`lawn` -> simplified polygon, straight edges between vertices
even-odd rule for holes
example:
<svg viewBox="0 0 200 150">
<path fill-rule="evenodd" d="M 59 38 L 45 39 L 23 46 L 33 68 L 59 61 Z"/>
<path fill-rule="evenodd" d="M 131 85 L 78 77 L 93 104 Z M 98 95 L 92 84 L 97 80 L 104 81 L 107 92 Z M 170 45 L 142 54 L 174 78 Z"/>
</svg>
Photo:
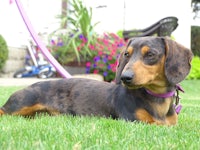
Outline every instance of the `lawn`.
<svg viewBox="0 0 200 150">
<path fill-rule="evenodd" d="M 122 120 L 115 120 L 93 117 L 83 117 L 61 116 L 49 117 L 51 116 L 39 116 L 34 119 L 28 119 L 18 116 L 4 116 L 0 117 L 0 149 L 8 150 L 32 150 L 30 149 L 39 150 L 86 150 L 140 150 L 193 150 L 200 150 L 200 100 L 200 80 L 188 80 L 181 83 L 182 87 L 185 89 L 185 93 L 180 95 L 182 96 L 181 102 L 184 107 L 179 115 L 179 123 L 175 126 L 171 127 L 161 126 L 142 124 L 143 123 L 126 122 Z M 2 105 L 12 93 L 23 87 L 0 87 L 0 105 Z"/>
</svg>

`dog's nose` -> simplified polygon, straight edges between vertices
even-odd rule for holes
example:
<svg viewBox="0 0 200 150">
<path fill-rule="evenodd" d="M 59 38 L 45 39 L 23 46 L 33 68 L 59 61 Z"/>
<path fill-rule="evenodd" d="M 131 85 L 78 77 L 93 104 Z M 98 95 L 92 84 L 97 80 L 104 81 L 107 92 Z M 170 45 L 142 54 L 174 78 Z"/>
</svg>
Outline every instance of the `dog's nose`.
<svg viewBox="0 0 200 150">
<path fill-rule="evenodd" d="M 132 80 L 134 75 L 133 71 L 129 70 L 128 70 L 124 72 L 123 72 L 121 76 L 121 79 L 124 84 L 130 84 Z"/>
</svg>

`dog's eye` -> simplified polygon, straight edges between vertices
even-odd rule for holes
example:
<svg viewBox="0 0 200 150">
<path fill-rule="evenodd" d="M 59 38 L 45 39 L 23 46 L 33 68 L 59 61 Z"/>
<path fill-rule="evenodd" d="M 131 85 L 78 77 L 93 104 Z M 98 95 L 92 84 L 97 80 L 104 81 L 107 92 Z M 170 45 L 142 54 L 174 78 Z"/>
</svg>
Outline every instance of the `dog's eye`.
<svg viewBox="0 0 200 150">
<path fill-rule="evenodd" d="M 150 59 L 154 57 L 155 55 L 153 54 L 155 53 L 149 52 L 147 53 L 146 53 L 145 57 L 146 57 Z"/>
<path fill-rule="evenodd" d="M 159 59 L 158 55 L 156 54 L 158 53 L 152 52 L 147 52 L 144 56 L 144 63 L 150 65 L 152 65 L 156 63 Z"/>
<path fill-rule="evenodd" d="M 129 52 L 127 50 L 124 54 L 124 56 L 128 57 L 129 56 Z"/>
</svg>

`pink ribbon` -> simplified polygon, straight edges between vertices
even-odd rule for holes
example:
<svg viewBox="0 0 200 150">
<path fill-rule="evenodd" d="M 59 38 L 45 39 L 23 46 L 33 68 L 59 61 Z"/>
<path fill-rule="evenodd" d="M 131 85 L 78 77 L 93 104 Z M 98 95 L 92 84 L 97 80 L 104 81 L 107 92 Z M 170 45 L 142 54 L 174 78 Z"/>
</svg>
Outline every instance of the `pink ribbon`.
<svg viewBox="0 0 200 150">
<path fill-rule="evenodd" d="M 19 0 L 15 0 L 17 6 L 23 20 L 27 28 L 33 39 L 37 45 L 40 49 L 43 54 L 56 69 L 64 78 L 71 78 L 71 76 L 57 61 L 51 54 L 46 47 L 34 30 L 29 19 L 28 18 L 22 6 L 22 5 Z M 12 0 L 10 0 L 10 3 L 12 3 Z"/>
</svg>

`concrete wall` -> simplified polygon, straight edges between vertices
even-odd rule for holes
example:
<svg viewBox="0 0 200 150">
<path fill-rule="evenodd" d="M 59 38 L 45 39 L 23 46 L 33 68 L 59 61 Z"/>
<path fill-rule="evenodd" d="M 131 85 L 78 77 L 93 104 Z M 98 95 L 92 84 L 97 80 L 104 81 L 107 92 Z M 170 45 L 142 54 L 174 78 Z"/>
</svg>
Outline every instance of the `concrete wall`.
<svg viewBox="0 0 200 150">
<path fill-rule="evenodd" d="M 26 60 L 24 60 L 26 53 L 26 49 L 24 48 L 12 47 L 8 47 L 9 51 L 9 54 L 8 59 L 5 64 L 5 65 L 0 73 L 0 77 L 13 77 L 14 72 L 24 67 L 24 61 Z"/>
</svg>

